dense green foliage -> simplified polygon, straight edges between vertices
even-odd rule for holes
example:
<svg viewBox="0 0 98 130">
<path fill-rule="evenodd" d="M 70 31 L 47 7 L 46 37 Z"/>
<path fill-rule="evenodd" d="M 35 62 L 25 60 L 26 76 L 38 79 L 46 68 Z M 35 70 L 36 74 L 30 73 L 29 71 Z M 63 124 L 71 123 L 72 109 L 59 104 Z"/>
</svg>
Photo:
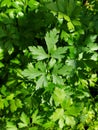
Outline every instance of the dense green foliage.
<svg viewBox="0 0 98 130">
<path fill-rule="evenodd" d="M 0 3 L 0 130 L 98 130 L 98 1 L 96 0 L 91 1 L 71 0 L 5 0 L 1 0 Z"/>
</svg>

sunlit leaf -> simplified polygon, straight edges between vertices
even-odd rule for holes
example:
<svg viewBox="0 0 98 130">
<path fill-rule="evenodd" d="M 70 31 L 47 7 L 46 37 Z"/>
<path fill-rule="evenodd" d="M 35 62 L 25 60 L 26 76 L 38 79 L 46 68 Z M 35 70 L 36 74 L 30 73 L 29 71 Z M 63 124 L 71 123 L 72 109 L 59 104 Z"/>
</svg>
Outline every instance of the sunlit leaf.
<svg viewBox="0 0 98 130">
<path fill-rule="evenodd" d="M 26 127 L 27 125 L 28 127 L 28 125 L 30 121 L 28 116 L 23 112 L 22 113 L 20 119 Z M 21 123 L 21 125 L 22 125 L 22 124 Z"/>
<path fill-rule="evenodd" d="M 15 101 L 16 105 L 18 108 L 22 108 L 22 104 L 23 105 L 21 100 L 20 99 L 16 99 Z"/>
<path fill-rule="evenodd" d="M 64 19 L 69 22 L 70 21 L 71 21 L 70 17 L 66 15 L 64 15 Z"/>
<path fill-rule="evenodd" d="M 18 123 L 19 128 L 23 128 L 28 126 L 27 125 L 23 123 L 19 122 L 21 123 Z"/>
<path fill-rule="evenodd" d="M 1 3 L 1 7 L 6 6 L 8 6 L 8 8 L 11 4 L 11 0 L 3 0 Z"/>
<path fill-rule="evenodd" d="M 65 55 L 64 55 L 66 52 L 68 48 L 64 47 L 59 47 L 58 49 L 57 47 L 57 51 L 56 49 L 51 56 L 54 58 L 58 59 L 62 59 Z"/>
<path fill-rule="evenodd" d="M 69 126 L 73 127 L 76 123 L 76 122 L 74 118 L 75 117 L 70 116 L 66 116 L 66 124 Z"/>
<path fill-rule="evenodd" d="M 46 64 L 41 61 L 40 61 L 36 63 L 36 68 L 42 71 L 42 72 L 46 72 L 46 68 L 47 70 L 46 65 Z"/>
<path fill-rule="evenodd" d="M 32 126 L 34 127 L 30 127 L 29 130 L 38 130 L 38 127 L 36 126 Z"/>
<path fill-rule="evenodd" d="M 0 64 L 0 68 L 4 67 L 4 65 L 1 61 Z"/>
<path fill-rule="evenodd" d="M 65 89 L 61 89 L 57 87 L 56 87 L 53 94 L 53 98 L 56 105 L 57 107 L 60 103 L 61 105 L 63 101 L 64 101 L 66 94 L 64 90 Z"/>
<path fill-rule="evenodd" d="M 12 100 L 14 98 L 14 94 L 12 93 L 9 95 L 8 95 L 6 99 L 8 100 Z"/>
<path fill-rule="evenodd" d="M 62 118 L 63 118 L 64 114 L 64 110 L 61 108 L 57 108 L 53 114 L 50 118 L 54 121 L 56 121 Z"/>
<path fill-rule="evenodd" d="M 52 31 L 48 32 L 47 33 L 45 37 L 46 45 L 47 43 L 48 53 L 52 54 L 51 53 L 54 49 L 54 47 L 58 40 L 58 31 L 54 28 Z"/>
<path fill-rule="evenodd" d="M 71 33 L 72 32 L 76 29 L 75 28 L 72 22 L 70 21 L 67 23 L 68 29 Z"/>
<path fill-rule="evenodd" d="M 76 116 L 77 117 L 80 113 L 82 110 L 83 105 L 78 104 L 80 105 L 76 105 L 74 104 L 73 106 L 69 106 L 67 109 L 66 107 L 67 111 L 65 112 L 67 115 Z"/>
<path fill-rule="evenodd" d="M 53 83 L 63 85 L 64 83 L 64 82 L 63 78 L 54 74 L 52 75 L 53 79 Z"/>
<path fill-rule="evenodd" d="M 18 130 L 15 124 L 12 122 L 7 121 L 7 124 L 6 129 L 9 130 Z"/>
<path fill-rule="evenodd" d="M 59 123 L 59 127 L 62 129 L 64 126 L 65 125 L 64 120 L 62 117 L 60 120 L 59 118 L 59 122 L 57 123 Z"/>
<path fill-rule="evenodd" d="M 0 109 L 4 109 L 4 101 L 1 97 L 0 100 Z"/>
<path fill-rule="evenodd" d="M 45 129 L 52 128 L 54 126 L 54 122 L 53 121 L 49 121 L 44 124 Z"/>
<path fill-rule="evenodd" d="M 29 49 L 33 55 L 34 59 L 41 60 L 48 58 L 48 56 L 44 50 L 43 47 L 39 46 L 37 47 L 33 46 L 35 47 L 29 47 Z"/>
<path fill-rule="evenodd" d="M 50 70 L 53 66 L 54 68 L 55 62 L 56 64 L 56 59 L 52 58 L 51 58 L 49 62 L 49 68 Z"/>
<path fill-rule="evenodd" d="M 61 34 L 61 39 L 65 39 L 64 40 L 66 43 L 70 37 L 70 35 L 66 32 L 63 30 Z M 66 47 L 67 49 L 67 46 Z"/>
<path fill-rule="evenodd" d="M 17 109 L 17 107 L 15 103 L 15 100 L 14 99 L 10 101 L 10 109 L 12 113 L 16 111 Z"/>
<path fill-rule="evenodd" d="M 37 8 L 39 4 L 40 3 L 35 0 L 30 0 L 28 3 L 29 7 L 33 10 Z"/>
<path fill-rule="evenodd" d="M 43 73 L 41 72 L 35 68 L 34 68 L 32 64 L 29 64 L 27 69 L 26 69 L 22 72 L 23 76 L 29 78 L 29 79 L 33 79 L 41 75 Z"/>
<path fill-rule="evenodd" d="M 41 76 L 40 77 L 37 81 L 36 83 L 36 87 L 37 89 L 43 87 L 41 86 L 46 86 L 47 84 L 47 80 L 45 75 L 44 74 Z"/>
<path fill-rule="evenodd" d="M 60 70 L 59 68 L 58 74 L 66 76 L 70 76 L 69 75 L 71 76 L 73 70 L 73 66 L 69 65 L 64 65 Z"/>
</svg>

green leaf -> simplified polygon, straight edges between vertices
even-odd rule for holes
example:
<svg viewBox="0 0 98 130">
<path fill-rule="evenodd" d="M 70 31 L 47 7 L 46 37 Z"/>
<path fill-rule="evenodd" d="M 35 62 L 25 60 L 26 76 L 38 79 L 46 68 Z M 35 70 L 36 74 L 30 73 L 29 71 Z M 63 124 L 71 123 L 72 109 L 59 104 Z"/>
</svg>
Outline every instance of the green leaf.
<svg viewBox="0 0 98 130">
<path fill-rule="evenodd" d="M 36 130 L 40 129 L 36 126 L 32 126 L 34 127 L 30 127 L 29 130 Z"/>
<path fill-rule="evenodd" d="M 64 58 L 65 55 L 64 55 L 66 52 L 68 48 L 66 47 L 58 47 L 57 50 L 54 51 L 51 55 L 51 57 L 55 58 L 60 60 L 60 59 Z"/>
<path fill-rule="evenodd" d="M 12 2 L 12 4 L 15 8 L 21 8 L 21 6 L 25 6 L 24 5 L 23 1 L 19 0 L 15 0 L 17 1 Z M 19 10 L 20 10 L 21 9 L 19 9 Z"/>
<path fill-rule="evenodd" d="M 88 45 L 95 42 L 95 41 L 97 37 L 97 35 L 91 35 L 87 37 L 85 41 L 86 44 Z"/>
<path fill-rule="evenodd" d="M 89 49 L 89 51 L 97 51 L 98 50 L 98 46 L 97 43 L 88 43 L 87 46 Z"/>
<path fill-rule="evenodd" d="M 45 6 L 49 9 L 53 11 L 58 12 L 59 11 L 57 6 L 56 2 L 50 2 L 48 3 L 49 2 L 45 3 Z"/>
<path fill-rule="evenodd" d="M 74 0 L 67 0 L 67 15 L 70 16 L 72 15 L 70 14 L 72 14 L 74 10 L 76 5 L 76 1 Z"/>
<path fill-rule="evenodd" d="M 22 128 L 27 127 L 27 124 L 21 123 L 22 122 L 18 123 L 19 128 Z"/>
<path fill-rule="evenodd" d="M 51 58 L 48 65 L 49 65 L 49 69 L 53 68 L 56 63 L 56 59 L 52 58 Z"/>
<path fill-rule="evenodd" d="M 53 98 L 56 106 L 59 106 L 57 105 L 62 104 L 65 99 L 66 94 L 64 90 L 65 89 L 63 89 L 56 87 L 53 94 Z"/>
<path fill-rule="evenodd" d="M 65 10 L 66 5 L 65 0 L 60 1 L 62 0 L 57 0 L 56 2 L 58 10 L 60 11 L 58 12 L 63 12 L 64 14 Z"/>
<path fill-rule="evenodd" d="M 65 65 L 65 66 L 62 67 L 58 72 L 58 74 L 65 76 L 66 76 L 70 75 L 72 71 L 72 67 L 70 66 Z"/>
<path fill-rule="evenodd" d="M 51 53 L 55 48 L 55 44 L 57 43 L 58 39 L 58 31 L 54 28 L 52 31 L 48 32 L 47 33 L 45 37 L 46 44 L 48 49 L 48 53 L 51 54 Z"/>
<path fill-rule="evenodd" d="M 2 92 L 0 93 L 6 96 L 7 93 L 6 92 L 7 89 L 6 86 L 2 85 L 4 86 L 2 86 L 0 91 Z"/>
<path fill-rule="evenodd" d="M 64 110 L 61 108 L 57 108 L 53 114 L 50 118 L 51 119 L 54 121 L 56 121 L 64 117 Z"/>
<path fill-rule="evenodd" d="M 6 130 L 18 130 L 15 124 L 12 122 L 7 121 Z"/>
<path fill-rule="evenodd" d="M 51 82 L 48 82 L 48 84 L 46 88 L 45 89 L 44 93 L 47 93 L 48 92 L 52 94 L 55 87 L 55 84 Z"/>
<path fill-rule="evenodd" d="M 22 108 L 22 104 L 23 105 L 21 100 L 20 99 L 16 99 L 15 101 L 16 105 L 18 108 Z"/>
<path fill-rule="evenodd" d="M 79 116 L 79 115 L 83 108 L 83 103 L 82 105 L 80 104 L 73 104 L 73 105 L 66 108 L 66 112 L 65 112 L 67 115 L 76 116 L 76 117 Z"/>
<path fill-rule="evenodd" d="M 38 114 L 38 110 L 37 110 L 33 113 L 32 118 L 32 123 L 41 125 L 41 124 L 43 120 L 40 115 L 39 117 Z"/>
<path fill-rule="evenodd" d="M 39 4 L 40 3 L 35 0 L 31 0 L 27 2 L 29 3 L 28 4 L 31 10 L 32 9 L 33 10 L 37 8 Z"/>
<path fill-rule="evenodd" d="M 17 59 L 13 59 L 12 58 L 11 63 L 19 65 L 20 64 L 21 64 L 19 60 Z"/>
<path fill-rule="evenodd" d="M 9 14 L 10 18 L 14 19 L 15 17 L 15 9 L 9 9 L 5 12 Z"/>
<path fill-rule="evenodd" d="M 58 70 L 62 67 L 62 63 L 56 62 L 56 64 L 54 66 L 53 70 L 53 74 L 58 74 Z"/>
<path fill-rule="evenodd" d="M 96 61 L 92 60 L 84 60 L 84 62 L 88 67 L 93 68 L 97 68 L 98 66 Z"/>
<path fill-rule="evenodd" d="M 81 22 L 79 20 L 75 19 L 73 20 L 72 21 L 73 25 L 77 26 L 81 26 Z"/>
<path fill-rule="evenodd" d="M 70 92 L 68 93 L 68 92 L 66 92 L 66 97 L 65 97 L 65 100 L 62 102 L 62 104 L 61 104 L 62 108 L 64 108 L 66 110 L 66 108 L 70 108 L 70 106 L 73 104 L 72 98 L 69 96 L 68 95 Z M 68 94 L 67 93 L 68 93 Z"/>
<path fill-rule="evenodd" d="M 68 40 L 70 37 L 70 35 L 66 32 L 63 30 L 61 33 L 61 39 L 64 39 L 65 42 L 68 42 Z"/>
<path fill-rule="evenodd" d="M 4 67 L 4 65 L 1 61 L 0 64 L 0 68 Z"/>
<path fill-rule="evenodd" d="M 4 109 L 4 98 L 3 100 L 0 96 L 0 109 Z"/>
<path fill-rule="evenodd" d="M 1 7 L 5 6 L 9 7 L 11 4 L 11 0 L 3 0 L 1 3 Z"/>
<path fill-rule="evenodd" d="M 6 84 L 8 86 L 12 86 L 16 84 L 16 79 L 12 78 L 10 78 Z"/>
<path fill-rule="evenodd" d="M 5 129 L 8 130 L 18 130 L 16 126 L 14 127 Z"/>
<path fill-rule="evenodd" d="M 8 100 L 12 100 L 13 99 L 15 95 L 13 93 L 9 93 L 11 94 L 7 96 L 6 99 Z"/>
<path fill-rule="evenodd" d="M 9 54 L 12 54 L 14 50 L 13 45 L 10 40 L 6 42 L 4 47 L 7 49 Z"/>
<path fill-rule="evenodd" d="M 64 85 L 64 79 L 60 76 L 53 74 L 52 75 L 53 79 L 53 83 L 61 85 Z"/>
<path fill-rule="evenodd" d="M 64 14 L 64 19 L 68 22 L 72 21 L 71 20 L 69 16 L 65 15 Z"/>
<path fill-rule="evenodd" d="M 29 118 L 23 111 L 20 118 L 20 119 L 26 127 L 27 125 L 28 127 L 28 125 L 30 122 Z M 21 125 L 22 125 L 22 124 L 21 123 Z"/>
<path fill-rule="evenodd" d="M 35 46 L 33 47 L 30 46 L 29 49 L 30 50 L 32 54 L 34 59 L 41 60 L 48 58 L 48 56 L 44 50 L 43 47 L 40 46 L 36 47 Z"/>
<path fill-rule="evenodd" d="M 17 107 L 15 103 L 15 100 L 14 99 L 10 101 L 10 109 L 12 113 L 16 111 L 17 109 Z"/>
<path fill-rule="evenodd" d="M 43 124 L 44 128 L 47 129 L 55 127 L 54 126 L 54 122 L 49 120 L 49 121 Z"/>
<path fill-rule="evenodd" d="M 0 47 L 0 60 L 2 60 L 4 56 L 3 52 L 5 51 Z"/>
<path fill-rule="evenodd" d="M 29 79 L 33 79 L 43 74 L 41 73 L 43 72 L 36 70 L 38 69 L 35 69 L 31 63 L 29 65 L 28 63 L 28 68 L 23 71 L 22 74 L 23 76 L 28 78 Z"/>
<path fill-rule="evenodd" d="M 74 118 L 75 117 L 70 116 L 66 116 L 66 124 L 69 126 L 73 127 L 76 123 L 76 122 Z"/>
<path fill-rule="evenodd" d="M 68 30 L 71 32 L 75 31 L 75 28 L 72 22 L 70 20 L 67 24 Z"/>
<path fill-rule="evenodd" d="M 5 31 L 2 27 L 1 25 L 0 27 L 0 38 L 2 38 L 6 36 L 6 32 Z"/>
<path fill-rule="evenodd" d="M 63 118 L 60 118 L 58 123 L 60 128 L 62 129 L 64 126 L 65 125 L 64 120 Z"/>
<path fill-rule="evenodd" d="M 38 89 L 42 87 L 43 86 L 47 86 L 47 82 L 46 75 L 44 74 L 40 76 L 36 83 L 36 88 Z"/>
<path fill-rule="evenodd" d="M 60 63 L 56 63 L 53 68 L 52 74 L 53 82 L 53 83 L 58 84 L 62 84 L 63 86 L 64 82 L 64 78 L 63 80 L 62 76 L 58 75 L 59 73 L 59 71 L 62 66 L 62 64 Z"/>
<path fill-rule="evenodd" d="M 43 72 L 46 72 L 47 68 L 46 70 L 46 63 L 42 62 L 43 61 L 38 61 L 36 64 L 36 69 L 37 69 Z"/>
</svg>

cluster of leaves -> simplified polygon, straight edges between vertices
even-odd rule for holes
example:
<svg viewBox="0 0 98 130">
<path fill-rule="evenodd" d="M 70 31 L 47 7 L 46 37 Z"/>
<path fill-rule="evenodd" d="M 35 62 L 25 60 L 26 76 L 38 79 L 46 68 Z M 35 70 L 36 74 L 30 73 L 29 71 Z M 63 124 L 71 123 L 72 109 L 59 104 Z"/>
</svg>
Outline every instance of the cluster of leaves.
<svg viewBox="0 0 98 130">
<path fill-rule="evenodd" d="M 98 128 L 98 84 L 98 25 L 98 0 L 89 1 L 85 4 L 82 3 L 81 0 L 15 0 L 2 0 L 0 3 L 0 129 L 3 130 L 70 130 L 86 130 L 84 129 L 93 130 L 97 130 Z"/>
</svg>

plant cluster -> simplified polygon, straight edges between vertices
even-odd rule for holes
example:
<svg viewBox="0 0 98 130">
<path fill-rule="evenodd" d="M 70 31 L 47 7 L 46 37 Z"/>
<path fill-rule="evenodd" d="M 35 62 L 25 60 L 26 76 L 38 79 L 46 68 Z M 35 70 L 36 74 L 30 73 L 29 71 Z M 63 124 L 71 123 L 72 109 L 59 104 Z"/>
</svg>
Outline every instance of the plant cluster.
<svg viewBox="0 0 98 130">
<path fill-rule="evenodd" d="M 98 130 L 98 1 L 96 0 L 80 1 L 82 0 L 2 0 L 0 3 L 0 130 Z"/>
</svg>

